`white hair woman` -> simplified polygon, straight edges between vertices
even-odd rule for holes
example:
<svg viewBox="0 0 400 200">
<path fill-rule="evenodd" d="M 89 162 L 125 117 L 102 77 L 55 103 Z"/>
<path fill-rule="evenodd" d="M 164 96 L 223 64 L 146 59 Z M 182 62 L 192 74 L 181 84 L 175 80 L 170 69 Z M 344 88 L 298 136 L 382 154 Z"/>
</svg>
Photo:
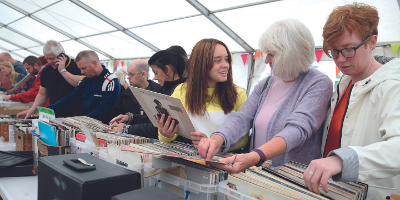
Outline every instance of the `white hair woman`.
<svg viewBox="0 0 400 200">
<path fill-rule="evenodd" d="M 286 19 L 277 22 L 270 26 L 262 35 L 259 41 L 259 47 L 267 56 L 265 62 L 272 67 L 274 76 L 265 78 L 256 85 L 252 93 L 238 112 L 233 114 L 223 125 L 213 132 L 210 138 L 202 138 L 199 143 L 199 154 L 208 161 L 217 153 L 225 153 L 245 136 L 251 127 L 254 130 L 250 145 L 251 152 L 219 160 L 225 163 L 232 163 L 232 166 L 213 164 L 215 166 L 233 173 L 239 172 L 254 165 L 259 166 L 266 160 L 272 159 L 272 166 L 280 166 L 291 160 L 306 164 L 316 158 L 320 158 L 320 153 L 322 133 L 321 125 L 324 121 L 332 89 L 332 81 L 325 75 L 317 70 L 310 68 L 315 58 L 315 49 L 312 34 L 304 24 L 294 19 Z"/>
<path fill-rule="evenodd" d="M 128 85 L 125 80 L 125 76 L 123 72 L 121 71 L 117 71 L 113 74 L 117 76 L 120 83 L 122 87 L 124 87 L 125 90 L 128 86 Z"/>
</svg>

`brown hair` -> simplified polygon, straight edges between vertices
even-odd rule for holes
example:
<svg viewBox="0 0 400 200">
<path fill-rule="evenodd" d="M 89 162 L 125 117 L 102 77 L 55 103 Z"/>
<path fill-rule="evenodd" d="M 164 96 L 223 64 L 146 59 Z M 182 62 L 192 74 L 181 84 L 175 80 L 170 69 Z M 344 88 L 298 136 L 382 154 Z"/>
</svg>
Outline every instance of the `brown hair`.
<svg viewBox="0 0 400 200">
<path fill-rule="evenodd" d="M 8 61 L 2 61 L 1 63 L 0 61 L 0 65 L 2 65 L 11 69 L 11 72 L 8 78 L 12 81 L 13 84 L 15 84 L 15 80 L 18 76 L 18 74 L 19 73 L 15 72 L 13 65 Z"/>
<path fill-rule="evenodd" d="M 224 43 L 215 39 L 203 39 L 194 46 L 188 61 L 187 72 L 188 76 L 186 82 L 186 104 L 188 111 L 195 115 L 204 116 L 206 109 L 206 103 L 214 99 L 213 97 L 218 97 L 219 103 L 225 114 L 229 113 L 233 110 L 237 100 L 237 93 L 234 83 L 233 85 L 232 68 L 232 60 L 230 51 Z M 229 68 L 226 82 L 218 82 L 211 97 L 207 93 L 209 73 L 214 64 L 214 51 L 217 44 L 223 45 L 228 53 Z"/>
<path fill-rule="evenodd" d="M 328 54 L 328 50 L 332 47 L 333 43 L 339 39 L 347 29 L 351 35 L 354 31 L 361 39 L 361 40 L 365 40 L 368 36 L 373 35 L 378 35 L 378 31 L 377 27 L 379 22 L 378 10 L 374 7 L 366 4 L 360 3 L 354 3 L 342 6 L 336 7 L 329 16 L 323 30 L 323 49 L 326 54 Z"/>
</svg>

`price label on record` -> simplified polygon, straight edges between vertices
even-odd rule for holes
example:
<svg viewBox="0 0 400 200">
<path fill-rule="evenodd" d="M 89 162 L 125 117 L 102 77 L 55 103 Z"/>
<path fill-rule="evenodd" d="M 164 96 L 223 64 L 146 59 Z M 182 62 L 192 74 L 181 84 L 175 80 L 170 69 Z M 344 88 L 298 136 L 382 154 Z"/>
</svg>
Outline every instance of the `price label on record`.
<svg viewBox="0 0 400 200">
<path fill-rule="evenodd" d="M 42 107 L 37 107 L 37 108 L 39 112 L 39 120 L 42 120 L 48 122 L 49 120 L 53 120 L 55 119 L 55 115 L 54 110 Z"/>
</svg>

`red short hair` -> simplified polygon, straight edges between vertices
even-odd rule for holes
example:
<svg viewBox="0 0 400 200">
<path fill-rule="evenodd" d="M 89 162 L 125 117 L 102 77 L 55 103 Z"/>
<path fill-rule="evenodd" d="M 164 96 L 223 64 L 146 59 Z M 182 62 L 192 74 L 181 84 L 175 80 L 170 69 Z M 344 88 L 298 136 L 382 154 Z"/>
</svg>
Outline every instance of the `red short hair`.
<svg viewBox="0 0 400 200">
<path fill-rule="evenodd" d="M 37 59 L 39 59 L 42 65 L 47 65 L 48 63 L 45 57 L 46 56 L 41 56 Z"/>
<path fill-rule="evenodd" d="M 327 21 L 323 29 L 323 49 L 326 54 L 328 54 L 328 50 L 332 47 L 332 44 L 340 38 L 347 29 L 351 33 L 355 32 L 362 40 L 366 39 L 369 35 L 378 35 L 378 31 L 377 27 L 379 22 L 378 10 L 374 7 L 366 4 L 360 3 L 354 3 L 342 6 L 336 7 L 329 16 Z"/>
</svg>

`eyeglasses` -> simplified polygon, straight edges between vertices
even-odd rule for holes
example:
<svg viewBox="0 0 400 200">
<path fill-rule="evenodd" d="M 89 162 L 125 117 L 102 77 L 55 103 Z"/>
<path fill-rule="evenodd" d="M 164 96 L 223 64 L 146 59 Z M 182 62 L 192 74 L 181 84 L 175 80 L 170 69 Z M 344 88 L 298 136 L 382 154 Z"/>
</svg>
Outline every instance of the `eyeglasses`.
<svg viewBox="0 0 400 200">
<path fill-rule="evenodd" d="M 128 73 L 127 75 L 132 77 L 138 74 L 141 74 L 143 72 L 139 72 L 137 73 Z"/>
<path fill-rule="evenodd" d="M 339 52 L 346 58 L 351 58 L 355 56 L 356 54 L 356 50 L 369 40 L 372 36 L 371 34 L 367 39 L 366 39 L 360 44 L 356 47 L 348 48 L 344 48 L 341 50 L 330 50 L 328 51 L 328 55 L 330 58 L 334 58 L 334 59 L 338 58 L 339 54 Z"/>
</svg>

